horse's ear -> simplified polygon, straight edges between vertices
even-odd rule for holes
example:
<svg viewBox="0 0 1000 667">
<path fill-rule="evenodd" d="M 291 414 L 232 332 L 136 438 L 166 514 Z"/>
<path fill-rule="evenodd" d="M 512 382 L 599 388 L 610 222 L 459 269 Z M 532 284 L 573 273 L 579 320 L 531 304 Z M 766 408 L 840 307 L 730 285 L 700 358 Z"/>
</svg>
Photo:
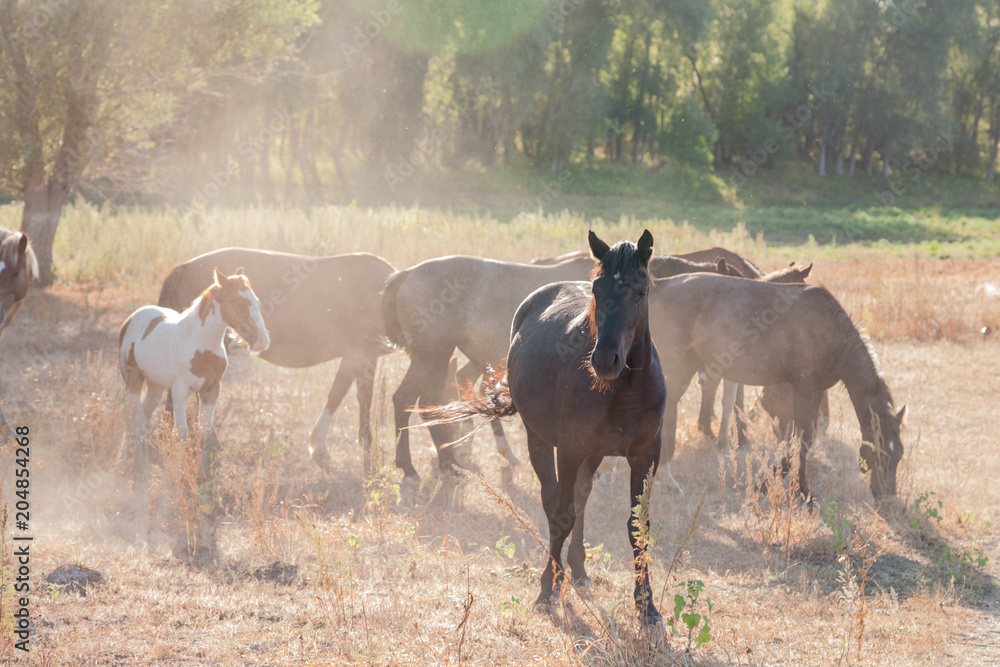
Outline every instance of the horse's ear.
<svg viewBox="0 0 1000 667">
<path fill-rule="evenodd" d="M 906 414 L 907 406 L 904 405 L 897 415 L 896 414 L 896 419 L 899 424 L 902 424 Z"/>
<path fill-rule="evenodd" d="M 637 244 L 638 251 L 643 263 L 648 265 L 648 263 L 652 255 L 653 238 L 650 232 L 646 229 L 641 236 Z"/>
<path fill-rule="evenodd" d="M 802 270 L 801 275 L 803 281 L 809 276 L 813 267 L 813 263 L 810 263 L 806 268 Z"/>
<path fill-rule="evenodd" d="M 213 268 L 214 277 L 214 281 L 216 285 L 223 285 L 225 280 L 225 275 L 224 277 L 217 266 Z"/>
<path fill-rule="evenodd" d="M 725 259 L 721 257 L 717 257 L 716 264 L 716 270 L 718 274 L 723 275 L 730 275 L 729 267 Z"/>
<path fill-rule="evenodd" d="M 588 239 L 593 257 L 599 261 L 602 260 L 605 255 L 611 248 L 595 234 L 593 230 L 588 231 Z"/>
<path fill-rule="evenodd" d="M 240 275 L 245 276 L 244 270 L 245 269 L 241 266 L 234 271 L 234 275 Z"/>
<path fill-rule="evenodd" d="M 26 233 L 21 233 L 20 238 L 18 244 L 18 254 L 23 255 L 26 253 L 28 247 L 29 239 Z"/>
</svg>

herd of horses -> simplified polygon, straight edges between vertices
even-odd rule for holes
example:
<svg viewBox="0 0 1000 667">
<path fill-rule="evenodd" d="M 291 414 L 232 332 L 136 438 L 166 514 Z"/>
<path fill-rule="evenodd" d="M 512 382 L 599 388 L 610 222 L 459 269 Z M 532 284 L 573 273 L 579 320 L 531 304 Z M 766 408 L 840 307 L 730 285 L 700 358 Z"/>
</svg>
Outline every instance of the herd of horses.
<svg viewBox="0 0 1000 667">
<path fill-rule="evenodd" d="M 119 330 L 119 365 L 132 411 L 131 454 L 141 462 L 145 427 L 166 390 L 174 425 L 184 434 L 186 401 L 192 392 L 200 398 L 200 426 L 217 446 L 211 421 L 226 363 L 225 332 L 230 328 L 264 359 L 279 366 L 301 368 L 340 358 L 338 371 L 310 438 L 310 454 L 320 466 L 330 465 L 326 437 L 331 418 L 352 384 L 357 385 L 360 442 L 366 471 L 371 461 L 372 432 L 370 407 L 378 358 L 400 348 L 410 356 L 409 368 L 393 396 L 396 441 L 395 463 L 409 479 L 420 479 L 410 457 L 408 425 L 413 411 L 425 418 L 443 470 L 462 467 L 451 444 L 461 438 L 460 422 L 476 414 L 489 419 L 500 452 L 514 465 L 518 460 L 497 420 L 518 413 L 527 433 L 528 456 L 541 484 L 541 498 L 549 524 L 551 559 L 542 576 L 539 604 L 547 603 L 560 585 L 562 545 L 572 533 L 568 559 L 575 581 L 586 582 L 582 518 L 593 475 L 604 456 L 625 456 L 631 468 L 631 505 L 635 511 L 662 459 L 667 478 L 675 447 L 678 402 L 696 373 L 702 377 L 701 429 L 709 434 L 717 384 L 726 383 L 718 444 L 725 447 L 728 419 L 746 384 L 765 386 L 761 402 L 778 415 L 787 436 L 798 437 L 798 490 L 809 498 L 805 461 L 829 387 L 843 381 L 863 433 L 859 459 L 875 499 L 896 493 L 896 469 L 904 451 L 899 434 L 905 408 L 898 411 L 863 337 L 829 290 L 804 283 L 811 267 L 795 266 L 767 275 L 746 259 L 720 247 L 677 256 L 653 255 L 653 236 L 645 230 L 638 241 L 608 244 L 590 231 L 589 250 L 520 264 L 467 256 L 439 257 L 398 271 L 382 258 L 363 253 L 318 258 L 235 247 L 208 253 L 173 267 L 163 284 L 157 306 L 140 307 Z M 37 269 L 25 235 L 7 232 L 0 236 L 0 331 L 8 324 Z M 629 534 L 636 557 L 635 602 L 644 622 L 659 623 L 634 526 L 638 511 L 630 517 Z M 456 349 L 470 361 L 456 372 Z M 788 455 L 780 464 L 784 473 L 794 468 Z"/>
</svg>

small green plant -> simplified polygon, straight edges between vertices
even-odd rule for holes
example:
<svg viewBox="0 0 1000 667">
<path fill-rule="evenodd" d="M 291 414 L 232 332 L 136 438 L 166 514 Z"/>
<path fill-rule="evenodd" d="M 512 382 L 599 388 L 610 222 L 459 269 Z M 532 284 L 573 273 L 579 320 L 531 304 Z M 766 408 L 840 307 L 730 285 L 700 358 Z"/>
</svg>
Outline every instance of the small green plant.
<svg viewBox="0 0 1000 667">
<path fill-rule="evenodd" d="M 852 526 L 851 521 L 846 517 L 842 508 L 835 501 L 824 504 L 822 508 L 821 514 L 823 522 L 833 533 L 834 541 L 834 547 L 837 552 L 842 552 L 848 547 L 848 538 L 851 532 Z"/>
<path fill-rule="evenodd" d="M 925 491 L 917 496 L 910 508 L 910 521 L 911 525 L 914 530 L 919 530 L 922 524 L 930 525 L 930 519 L 937 521 L 935 525 L 939 525 L 942 520 L 943 502 L 940 500 L 932 501 L 930 496 L 937 495 L 931 491 Z"/>
<path fill-rule="evenodd" d="M 508 618 L 512 618 L 514 610 L 524 615 L 526 612 L 526 607 L 517 595 L 512 595 L 501 603 L 500 610 Z"/>
<path fill-rule="evenodd" d="M 680 635 L 686 629 L 687 643 L 686 650 L 690 652 L 692 645 L 696 648 L 711 641 L 710 616 L 713 607 L 711 598 L 705 596 L 704 601 L 705 611 L 701 613 L 701 594 L 704 588 L 704 583 L 700 580 L 689 580 L 678 585 L 683 591 L 674 595 L 673 617 L 667 619 L 667 624 L 675 635 Z"/>
<path fill-rule="evenodd" d="M 989 560 L 982 550 L 975 548 L 971 550 L 965 549 L 960 553 L 955 552 L 949 547 L 945 547 L 938 562 L 945 570 L 948 575 L 954 582 L 963 583 L 967 581 L 979 570 L 983 569 Z"/>
<path fill-rule="evenodd" d="M 509 536 L 502 536 L 496 543 L 494 553 L 498 559 L 502 561 L 505 559 L 513 559 L 515 554 L 515 544 L 511 541 Z"/>
<path fill-rule="evenodd" d="M 587 561 L 600 562 L 607 564 L 610 560 L 611 554 L 604 550 L 603 543 L 595 546 L 591 546 L 588 541 L 584 541 L 585 552 Z"/>
</svg>

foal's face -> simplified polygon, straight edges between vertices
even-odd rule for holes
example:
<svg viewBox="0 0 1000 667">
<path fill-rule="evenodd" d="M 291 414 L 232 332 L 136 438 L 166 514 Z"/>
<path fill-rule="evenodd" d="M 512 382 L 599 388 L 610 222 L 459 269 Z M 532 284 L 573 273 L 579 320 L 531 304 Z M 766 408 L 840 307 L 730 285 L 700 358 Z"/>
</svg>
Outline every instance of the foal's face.
<svg viewBox="0 0 1000 667">
<path fill-rule="evenodd" d="M 612 250 L 591 232 L 591 249 L 602 265 L 596 270 L 592 284 L 593 300 L 591 308 L 592 327 L 596 340 L 590 361 L 594 374 L 601 380 L 612 380 L 618 377 L 626 365 L 628 353 L 637 337 L 645 334 L 647 323 L 647 298 L 650 285 L 647 267 L 652 251 L 652 238 L 647 230 L 635 246 L 627 242 L 618 243 Z"/>
<path fill-rule="evenodd" d="M 875 411 L 878 429 L 871 432 L 863 432 L 863 443 L 859 452 L 865 467 L 870 473 L 869 483 L 874 498 L 896 495 L 896 480 L 898 464 L 903 454 L 903 447 L 900 437 L 901 426 L 905 411 L 905 406 L 896 416 L 886 409 Z"/>
<path fill-rule="evenodd" d="M 28 291 L 31 277 L 27 252 L 28 246 L 28 237 L 23 234 L 9 236 L 0 246 L 0 332 L 4 329 L 9 323 Z"/>
<path fill-rule="evenodd" d="M 261 314 L 259 300 L 252 290 L 248 279 L 241 273 L 226 278 L 216 277 L 221 287 L 219 299 L 223 321 L 248 343 L 253 351 L 261 352 L 269 346 L 269 337 Z"/>
</svg>

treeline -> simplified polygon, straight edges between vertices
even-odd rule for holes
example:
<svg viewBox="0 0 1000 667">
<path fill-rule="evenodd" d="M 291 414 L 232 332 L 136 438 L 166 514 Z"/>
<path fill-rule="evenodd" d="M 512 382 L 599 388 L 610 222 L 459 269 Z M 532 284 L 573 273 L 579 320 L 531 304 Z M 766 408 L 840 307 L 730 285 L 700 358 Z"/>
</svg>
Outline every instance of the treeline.
<svg viewBox="0 0 1000 667">
<path fill-rule="evenodd" d="M 1000 0 L 283 0 L 170 0 L 0 0 L 0 188 L 25 201 L 24 226 L 41 249 L 43 267 L 63 203 L 75 192 L 129 200 L 201 205 L 325 201 L 340 189 L 362 182 L 391 193 L 415 171 L 527 164 L 557 172 L 568 162 L 589 160 L 653 166 L 670 162 L 716 173 L 736 185 L 761 170 L 792 159 L 812 165 L 820 175 L 885 177 L 886 204 L 907 184 L 933 172 L 994 181 L 1000 137 Z"/>
<path fill-rule="evenodd" d="M 805 160 L 823 177 L 863 173 L 895 180 L 913 181 L 930 171 L 993 181 L 1000 133 L 1000 2 L 996 0 L 835 0 L 823 1 L 729 0 L 523 0 L 494 4 L 376 0 L 364 8 L 349 0 L 328 0 L 287 70 L 263 83 L 245 82 L 217 97 L 201 96 L 201 105 L 221 105 L 217 113 L 201 113 L 204 122 L 188 126 L 204 134 L 192 146 L 220 145 L 214 156 L 202 149 L 199 159 L 211 175 L 227 164 L 240 163 L 238 201 L 306 197 L 320 201 L 328 188 L 344 184 L 359 170 L 379 175 L 389 191 L 418 169 L 527 163 L 557 172 L 566 161 L 595 160 L 654 165 L 670 160 L 697 168 L 711 168 L 733 184 L 785 160 Z M 205 199 L 215 192 L 214 181 L 195 169 L 191 177 Z M 277 119 L 281 129 L 272 142 L 260 141 Z M 280 155 L 282 182 L 274 181 L 274 157 Z"/>
</svg>

